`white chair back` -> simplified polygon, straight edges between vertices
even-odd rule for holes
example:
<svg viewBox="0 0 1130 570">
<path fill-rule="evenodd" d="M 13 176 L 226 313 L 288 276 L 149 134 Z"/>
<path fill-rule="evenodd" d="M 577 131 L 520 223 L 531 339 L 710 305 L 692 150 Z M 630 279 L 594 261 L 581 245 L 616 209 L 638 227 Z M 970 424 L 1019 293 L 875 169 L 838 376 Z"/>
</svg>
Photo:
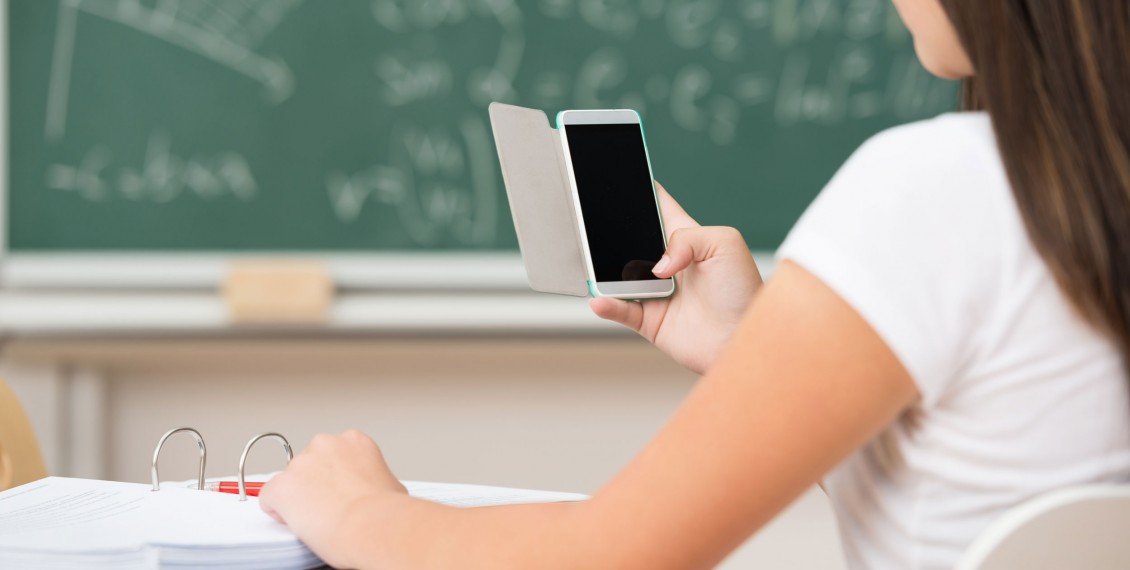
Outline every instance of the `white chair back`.
<svg viewBox="0 0 1130 570">
<path fill-rule="evenodd" d="M 1076 569 L 1099 570 L 1130 569 L 1130 485 L 1091 485 L 1058 490 L 1036 498 L 1006 513 L 975 540 L 954 570 L 1047 570 Z"/>
</svg>

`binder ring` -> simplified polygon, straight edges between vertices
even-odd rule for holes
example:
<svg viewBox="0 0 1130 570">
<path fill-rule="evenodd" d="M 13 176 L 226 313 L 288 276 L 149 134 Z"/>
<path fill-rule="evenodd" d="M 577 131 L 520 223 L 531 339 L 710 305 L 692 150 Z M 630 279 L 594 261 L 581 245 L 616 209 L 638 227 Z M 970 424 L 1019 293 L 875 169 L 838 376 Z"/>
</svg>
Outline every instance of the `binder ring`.
<svg viewBox="0 0 1130 570">
<path fill-rule="evenodd" d="M 151 467 L 152 491 L 159 491 L 158 461 L 159 455 L 163 445 L 169 437 L 179 432 L 187 432 L 193 435 L 199 450 L 200 458 L 198 476 L 198 490 L 204 490 L 206 458 L 206 448 L 202 435 L 196 430 L 189 427 L 181 427 L 169 431 L 162 436 L 158 442 L 154 452 Z"/>
<path fill-rule="evenodd" d="M 246 445 L 240 458 L 238 474 L 238 485 L 240 501 L 246 501 L 245 465 L 250 449 L 260 440 L 266 438 L 274 438 L 280 441 L 286 453 L 288 464 L 293 458 L 293 452 L 289 443 L 285 437 L 278 433 L 272 432 L 255 435 Z"/>
</svg>

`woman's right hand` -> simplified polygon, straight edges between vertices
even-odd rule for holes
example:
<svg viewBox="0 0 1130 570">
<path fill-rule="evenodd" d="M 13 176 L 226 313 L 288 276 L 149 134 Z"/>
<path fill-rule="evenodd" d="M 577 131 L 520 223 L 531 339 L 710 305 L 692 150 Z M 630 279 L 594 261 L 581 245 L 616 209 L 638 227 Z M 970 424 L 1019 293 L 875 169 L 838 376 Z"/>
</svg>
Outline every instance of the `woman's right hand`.
<svg viewBox="0 0 1130 570">
<path fill-rule="evenodd" d="M 671 298 L 637 302 L 605 297 L 590 299 L 590 307 L 599 317 L 619 323 L 636 331 L 684 366 L 698 373 L 704 373 L 726 344 L 763 281 L 743 237 L 736 229 L 727 227 L 702 227 L 657 183 L 658 198 L 668 236 L 668 250 L 652 272 L 660 278 L 675 276 L 678 290 Z"/>
</svg>

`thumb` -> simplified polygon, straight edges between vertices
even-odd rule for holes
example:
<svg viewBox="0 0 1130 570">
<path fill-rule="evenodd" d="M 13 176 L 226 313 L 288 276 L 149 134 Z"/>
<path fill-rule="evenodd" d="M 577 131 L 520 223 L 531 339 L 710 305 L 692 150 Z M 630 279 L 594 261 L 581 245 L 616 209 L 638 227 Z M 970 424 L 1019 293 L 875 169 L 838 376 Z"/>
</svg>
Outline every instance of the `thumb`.
<svg viewBox="0 0 1130 570">
<path fill-rule="evenodd" d="M 607 297 L 597 297 L 589 301 L 591 310 L 600 318 L 618 323 L 634 331 L 639 332 L 643 324 L 644 316 L 641 303 Z"/>
<path fill-rule="evenodd" d="M 715 226 L 713 227 L 694 227 L 679 229 L 672 233 L 666 252 L 652 271 L 657 277 L 668 278 L 685 269 L 693 263 L 702 262 L 722 254 L 739 251 L 748 256 L 748 249 L 741 234 L 735 228 Z"/>
</svg>

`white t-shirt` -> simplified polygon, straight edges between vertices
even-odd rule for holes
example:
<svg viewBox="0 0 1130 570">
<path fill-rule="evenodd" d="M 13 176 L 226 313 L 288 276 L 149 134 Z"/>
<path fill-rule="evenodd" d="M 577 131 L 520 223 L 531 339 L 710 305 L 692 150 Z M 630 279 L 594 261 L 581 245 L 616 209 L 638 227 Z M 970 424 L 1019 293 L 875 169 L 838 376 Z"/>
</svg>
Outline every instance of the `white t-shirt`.
<svg viewBox="0 0 1130 570">
<path fill-rule="evenodd" d="M 1073 484 L 1130 480 L 1130 392 L 1122 360 L 1113 343 L 1084 322 L 1073 309 L 1028 238 L 999 155 L 990 121 L 984 113 L 951 114 L 886 131 L 867 142 L 855 153 L 798 222 L 778 252 L 778 258 L 793 261 L 823 281 L 857 311 L 884 340 L 915 380 L 922 398 L 913 410 L 827 475 L 825 486 L 835 509 L 850 568 L 878 569 L 951 569 L 973 539 L 1005 510 L 1049 490 Z"/>
</svg>

